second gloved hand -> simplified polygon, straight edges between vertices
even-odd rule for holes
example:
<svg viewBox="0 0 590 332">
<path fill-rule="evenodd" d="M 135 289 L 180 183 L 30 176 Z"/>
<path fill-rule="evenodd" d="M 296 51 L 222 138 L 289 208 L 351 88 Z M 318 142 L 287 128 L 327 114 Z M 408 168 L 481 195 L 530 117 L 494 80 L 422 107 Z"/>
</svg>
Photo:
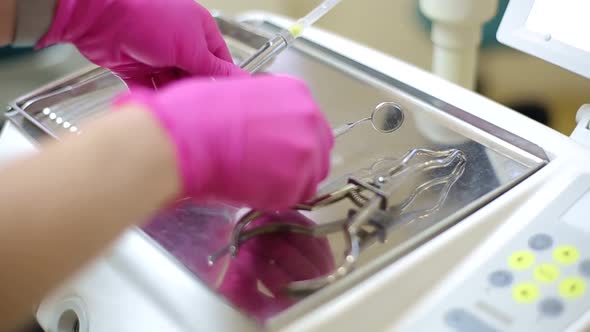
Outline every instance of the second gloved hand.
<svg viewBox="0 0 590 332">
<path fill-rule="evenodd" d="M 58 43 L 73 43 L 89 61 L 111 70 L 123 79 L 133 88 L 138 86 L 151 87 L 155 84 L 162 85 L 172 80 L 190 75 L 203 76 L 223 76 L 242 75 L 246 74 L 233 64 L 231 56 L 214 19 L 208 11 L 193 0 L 57 0 L 54 18 L 49 30 L 36 46 L 43 47 Z"/>
<path fill-rule="evenodd" d="M 213 82 L 208 80 L 192 79 L 173 84 L 157 93 L 149 91 L 137 91 L 119 99 L 118 104 L 136 104 L 150 110 L 160 122 L 176 146 L 179 170 L 184 186 L 184 194 L 203 200 L 217 200 L 248 205 L 254 208 L 268 210 L 290 207 L 314 195 L 319 182 L 329 174 L 330 154 L 334 141 L 330 128 L 304 83 L 290 77 L 263 77 L 232 79 Z"/>
</svg>

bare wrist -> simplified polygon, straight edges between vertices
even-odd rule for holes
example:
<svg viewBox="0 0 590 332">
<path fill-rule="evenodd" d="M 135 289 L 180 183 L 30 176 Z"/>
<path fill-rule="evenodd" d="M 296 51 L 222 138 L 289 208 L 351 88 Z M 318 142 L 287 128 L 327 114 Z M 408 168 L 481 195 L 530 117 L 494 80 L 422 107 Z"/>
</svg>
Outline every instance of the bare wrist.
<svg viewBox="0 0 590 332">
<path fill-rule="evenodd" d="M 126 104 L 118 108 L 116 112 L 110 116 L 104 119 L 111 124 L 108 124 L 109 130 L 113 132 L 118 131 L 123 132 L 126 137 L 127 149 L 134 152 L 127 155 L 128 159 L 137 158 L 137 165 L 141 165 L 144 171 L 150 174 L 152 184 L 161 193 L 170 199 L 176 199 L 181 193 L 181 180 L 176 158 L 176 149 L 172 141 L 159 122 L 150 111 L 146 110 L 144 105 L 137 104 Z"/>
</svg>

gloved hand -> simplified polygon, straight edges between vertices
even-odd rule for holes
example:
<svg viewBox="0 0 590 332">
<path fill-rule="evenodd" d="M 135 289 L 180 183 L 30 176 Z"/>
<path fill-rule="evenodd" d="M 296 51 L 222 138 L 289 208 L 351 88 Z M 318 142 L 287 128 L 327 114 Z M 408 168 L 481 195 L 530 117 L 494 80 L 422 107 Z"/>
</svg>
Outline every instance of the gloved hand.
<svg viewBox="0 0 590 332">
<path fill-rule="evenodd" d="M 296 303 L 295 299 L 289 297 L 284 291 L 288 284 L 295 281 L 307 280 L 326 275 L 333 271 L 335 263 L 327 238 L 317 238 L 299 234 L 287 234 L 266 235 L 252 238 L 241 246 L 237 257 L 231 260 L 222 282 L 219 288 L 219 292 L 227 297 L 232 303 L 256 318 L 263 321 Z M 284 222 L 305 226 L 313 225 L 314 223 L 296 211 L 284 211 L 265 215 L 252 222 L 251 227 L 260 226 L 271 223 Z M 270 294 L 266 294 L 260 291 L 259 283 L 265 286 Z"/>
<path fill-rule="evenodd" d="M 215 21 L 207 10 L 192 0 L 58 0 L 54 18 L 49 30 L 36 46 L 40 48 L 59 43 L 66 42 L 74 44 L 87 59 L 96 64 L 109 69 L 126 81 L 131 88 L 138 86 L 151 87 L 155 84 L 162 85 L 174 79 L 191 75 L 216 76 L 245 75 L 243 71 L 233 64 L 230 54 Z"/>
<path fill-rule="evenodd" d="M 328 175 L 330 163 L 330 154 L 334 141 L 331 130 L 304 83 L 293 78 L 265 76 L 212 81 L 200 79 L 191 79 L 172 84 L 158 93 L 146 90 L 134 92 L 118 100 L 117 105 L 132 103 L 142 105 L 153 113 L 170 136 L 177 149 L 177 159 L 185 194 L 203 201 L 213 200 L 247 205 L 256 209 L 271 210 L 290 207 L 313 196 L 316 191 L 318 183 Z"/>
</svg>

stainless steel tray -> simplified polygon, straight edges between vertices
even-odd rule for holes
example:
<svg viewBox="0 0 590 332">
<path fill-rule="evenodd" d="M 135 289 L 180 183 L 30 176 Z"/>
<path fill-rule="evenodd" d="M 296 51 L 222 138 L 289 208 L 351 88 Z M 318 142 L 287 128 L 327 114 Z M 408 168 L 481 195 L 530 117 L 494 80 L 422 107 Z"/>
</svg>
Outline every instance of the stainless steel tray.
<svg viewBox="0 0 590 332">
<path fill-rule="evenodd" d="M 277 58 L 266 70 L 272 73 L 285 73 L 303 78 L 308 82 L 333 127 L 365 117 L 375 105 L 389 100 L 403 106 L 407 118 L 401 129 L 392 134 L 380 134 L 368 126 L 360 126 L 338 140 L 333 156 L 332 174 L 323 188 L 334 188 L 345 184 L 347 175 L 369 166 L 375 161 L 384 158 L 399 158 L 414 147 L 434 150 L 459 149 L 465 154 L 466 163 L 465 171 L 451 189 L 441 208 L 418 222 L 397 225 L 385 243 L 371 247 L 362 257 L 356 270 L 345 278 L 309 296 L 291 301 L 286 305 L 281 299 L 268 297 L 269 314 L 264 317 L 251 315 L 253 324 L 260 324 L 271 330 L 284 325 L 335 297 L 444 231 L 540 169 L 548 162 L 547 156 L 538 146 L 382 73 L 376 68 L 369 68 L 346 57 L 345 50 L 337 52 L 302 38 L 290 49 Z M 58 139 L 68 132 L 83 133 L 84 122 L 107 111 L 109 100 L 118 93 L 126 89 L 125 85 L 113 75 L 101 69 L 90 68 L 28 94 L 10 105 L 7 117 L 35 141 L 49 136 Z M 144 227 L 148 240 L 170 253 L 178 260 L 180 267 L 185 268 L 215 291 L 219 285 L 219 276 L 211 278 L 204 269 L 207 256 L 228 240 L 228 231 L 220 231 L 220 225 L 233 225 L 241 211 L 230 207 L 219 207 L 214 215 L 226 221 L 218 225 L 219 241 L 211 241 L 211 236 L 202 236 L 212 219 L 209 208 L 194 208 L 190 213 L 185 206 L 172 209 Z M 262 21 L 235 22 L 219 17 L 218 22 L 236 59 L 244 59 L 265 42 L 279 28 L 270 22 Z M 341 218 L 350 206 L 337 205 L 307 215 L 318 224 Z M 188 255 L 179 248 L 179 241 L 196 249 Z M 330 239 L 334 253 L 340 250 L 338 239 Z M 205 217 L 186 220 L 187 213 Z M 435 194 L 425 196 L 424 203 L 436 198 Z M 183 240 L 169 234 L 183 234 Z"/>
</svg>

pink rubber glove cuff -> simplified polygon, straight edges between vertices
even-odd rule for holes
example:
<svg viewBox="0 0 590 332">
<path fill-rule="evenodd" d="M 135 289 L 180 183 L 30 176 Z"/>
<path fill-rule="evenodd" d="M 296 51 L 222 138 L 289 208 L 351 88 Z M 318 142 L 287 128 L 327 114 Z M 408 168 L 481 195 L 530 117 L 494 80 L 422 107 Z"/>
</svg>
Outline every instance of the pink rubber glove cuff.
<svg viewBox="0 0 590 332">
<path fill-rule="evenodd" d="M 199 174 L 201 179 L 197 179 L 196 173 L 191 171 L 189 157 L 189 148 L 185 146 L 184 141 L 178 134 L 179 132 L 175 125 L 175 121 L 168 117 L 166 113 L 155 111 L 162 107 L 158 102 L 153 93 L 146 89 L 137 89 L 131 94 L 123 94 L 116 98 L 113 103 L 115 109 L 119 109 L 123 107 L 136 105 L 141 107 L 152 115 L 157 120 L 174 144 L 175 148 L 175 153 L 177 164 L 177 168 L 182 180 L 182 195 L 185 196 L 189 193 L 194 193 L 202 191 L 200 187 L 205 187 L 206 179 L 210 178 L 212 173 L 205 168 L 201 168 Z M 204 161 L 202 165 L 208 165 Z"/>
</svg>

